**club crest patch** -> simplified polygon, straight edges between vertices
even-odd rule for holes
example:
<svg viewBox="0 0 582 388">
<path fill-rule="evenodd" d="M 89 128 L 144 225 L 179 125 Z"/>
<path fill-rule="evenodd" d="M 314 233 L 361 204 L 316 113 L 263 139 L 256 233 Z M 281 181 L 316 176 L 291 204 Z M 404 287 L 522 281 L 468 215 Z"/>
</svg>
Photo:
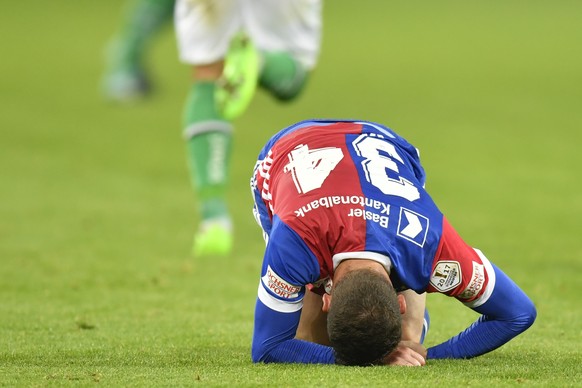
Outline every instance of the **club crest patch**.
<svg viewBox="0 0 582 388">
<path fill-rule="evenodd" d="M 282 298 L 288 299 L 292 299 L 298 297 L 302 287 L 290 284 L 273 271 L 268 265 L 266 274 L 262 277 L 262 281 L 265 287 L 278 296 Z"/>
<path fill-rule="evenodd" d="M 462 275 L 460 265 L 457 261 L 439 261 L 433 271 L 430 280 L 430 284 L 437 290 L 444 293 L 455 288 L 461 283 Z"/>
</svg>

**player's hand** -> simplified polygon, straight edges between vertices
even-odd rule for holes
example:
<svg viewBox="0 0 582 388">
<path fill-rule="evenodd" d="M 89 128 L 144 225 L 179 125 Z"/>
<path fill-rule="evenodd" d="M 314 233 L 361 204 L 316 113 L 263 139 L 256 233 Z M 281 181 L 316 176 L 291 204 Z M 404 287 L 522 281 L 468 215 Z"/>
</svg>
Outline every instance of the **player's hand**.
<svg viewBox="0 0 582 388">
<path fill-rule="evenodd" d="M 421 344 L 413 341 L 409 341 L 401 340 L 399 345 L 405 346 L 411 349 L 422 356 L 426 361 L 427 353 L 427 349 Z"/>
<path fill-rule="evenodd" d="M 426 364 L 425 355 L 426 357 L 426 351 L 422 345 L 409 341 L 401 341 L 395 350 L 386 356 L 383 361 L 385 365 L 402 366 L 422 366 Z"/>
</svg>

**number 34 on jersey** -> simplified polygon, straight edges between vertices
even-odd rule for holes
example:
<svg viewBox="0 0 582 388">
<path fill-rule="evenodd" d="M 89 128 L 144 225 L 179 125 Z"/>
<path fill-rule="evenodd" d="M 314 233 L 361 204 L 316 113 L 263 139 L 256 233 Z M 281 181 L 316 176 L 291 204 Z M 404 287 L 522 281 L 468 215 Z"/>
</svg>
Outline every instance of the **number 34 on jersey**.
<svg viewBox="0 0 582 388">
<path fill-rule="evenodd" d="M 381 135 L 371 134 L 361 134 L 351 144 L 357 155 L 363 158 L 361 164 L 366 180 L 385 194 L 401 197 L 411 202 L 421 197 L 418 188 L 410 181 L 400 176 L 396 179 L 388 177 L 388 170 L 398 174 L 399 170 L 397 162 L 404 163 L 394 146 L 383 139 Z M 342 148 L 330 147 L 311 149 L 305 144 L 300 144 L 288 154 L 289 162 L 284 168 L 284 173 L 291 173 L 298 193 L 303 194 L 311 191 L 320 188 L 328 176 L 333 173 L 334 169 L 344 157 Z"/>
</svg>

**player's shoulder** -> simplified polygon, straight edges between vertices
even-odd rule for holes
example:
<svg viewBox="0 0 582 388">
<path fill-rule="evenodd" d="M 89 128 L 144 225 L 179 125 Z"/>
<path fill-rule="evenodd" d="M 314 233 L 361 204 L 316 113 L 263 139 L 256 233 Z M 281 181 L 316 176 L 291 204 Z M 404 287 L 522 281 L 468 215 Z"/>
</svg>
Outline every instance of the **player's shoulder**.
<svg viewBox="0 0 582 388">
<path fill-rule="evenodd" d="M 264 259 L 285 278 L 294 284 L 306 284 L 317 279 L 319 272 L 319 265 L 316 257 L 306 242 L 307 237 L 300 228 L 295 228 L 276 214 L 273 218 L 273 224 L 267 245 Z"/>
</svg>

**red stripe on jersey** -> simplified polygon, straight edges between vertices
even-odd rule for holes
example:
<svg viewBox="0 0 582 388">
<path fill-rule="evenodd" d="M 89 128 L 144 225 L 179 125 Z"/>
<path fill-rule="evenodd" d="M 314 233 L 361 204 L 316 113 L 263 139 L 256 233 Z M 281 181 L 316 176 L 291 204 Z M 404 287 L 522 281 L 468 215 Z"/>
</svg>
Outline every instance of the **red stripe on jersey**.
<svg viewBox="0 0 582 388">
<path fill-rule="evenodd" d="M 358 173 L 346 144 L 346 135 L 361 133 L 362 125 L 354 123 L 335 123 L 330 125 L 301 128 L 279 139 L 272 148 L 269 187 L 272 198 L 271 202 L 273 213 L 277 215 L 301 237 L 320 262 L 321 278 L 333 275 L 332 256 L 337 252 L 363 251 L 365 247 L 366 223 L 364 218 L 354 216 L 353 209 L 363 209 L 363 194 Z M 309 153 L 308 159 L 314 158 L 305 170 L 305 164 L 296 168 L 292 152 L 298 150 Z M 343 156 L 333 168 L 325 167 L 326 155 L 333 154 L 336 161 L 338 157 L 338 148 Z M 299 178 L 303 178 L 312 185 L 302 185 Z M 324 155 L 321 161 L 317 155 Z M 314 176 L 317 184 L 312 184 Z M 347 236 L 345 230 L 351 231 Z"/>
<path fill-rule="evenodd" d="M 480 297 L 485 291 L 489 278 L 485 267 L 481 259 L 475 250 L 464 242 L 458 234 L 445 218 L 443 218 L 443 225 L 442 234 L 438 249 L 436 253 L 431 275 L 430 282 L 426 292 L 439 292 L 456 298 L 465 303 L 470 302 Z"/>
</svg>

